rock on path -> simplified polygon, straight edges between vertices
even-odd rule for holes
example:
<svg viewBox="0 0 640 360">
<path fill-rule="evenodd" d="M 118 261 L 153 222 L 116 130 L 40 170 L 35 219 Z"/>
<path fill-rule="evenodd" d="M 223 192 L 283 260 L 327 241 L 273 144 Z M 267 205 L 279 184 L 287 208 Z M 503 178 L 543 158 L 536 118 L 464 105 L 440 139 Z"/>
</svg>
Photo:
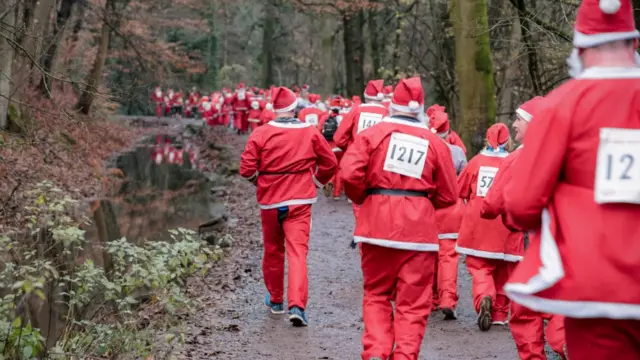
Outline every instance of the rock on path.
<svg viewBox="0 0 640 360">
<path fill-rule="evenodd" d="M 362 276 L 359 264 L 359 252 L 348 247 L 354 223 L 351 207 L 345 200 L 335 201 L 324 198 L 319 191 L 319 201 L 314 207 L 308 262 L 310 287 L 309 305 L 307 310 L 310 323 L 308 328 L 292 328 L 284 315 L 273 316 L 263 304 L 265 289 L 261 279 L 261 255 L 259 212 L 251 185 L 238 178 L 229 195 L 229 206 L 238 218 L 238 225 L 234 232 L 236 246 L 228 258 L 222 261 L 218 271 L 191 285 L 193 291 L 199 293 L 206 306 L 189 320 L 190 334 L 180 357 L 194 359 L 262 359 L 293 360 L 320 359 L 343 360 L 360 359 L 362 327 L 361 311 L 362 297 Z M 421 351 L 420 359 L 440 360 L 449 359 L 517 359 L 515 346 L 507 328 L 498 326 L 486 333 L 480 333 L 475 323 L 476 316 L 472 308 L 470 278 L 461 260 L 459 281 L 460 303 L 458 309 L 459 317 L 457 321 L 443 321 L 442 313 L 432 313 Z M 234 141 L 238 152 L 242 149 L 244 142 L 240 137 Z"/>
</svg>

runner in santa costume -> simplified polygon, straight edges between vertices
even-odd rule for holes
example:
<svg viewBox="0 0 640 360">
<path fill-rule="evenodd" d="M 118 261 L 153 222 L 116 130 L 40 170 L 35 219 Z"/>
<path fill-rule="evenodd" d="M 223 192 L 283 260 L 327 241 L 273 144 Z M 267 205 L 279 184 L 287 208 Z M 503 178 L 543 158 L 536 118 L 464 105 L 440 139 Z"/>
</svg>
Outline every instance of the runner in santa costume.
<svg viewBox="0 0 640 360">
<path fill-rule="evenodd" d="M 275 88 L 272 95 L 273 105 L 277 118 L 266 125 L 258 128 L 249 136 L 247 144 L 241 158 L 240 175 L 257 185 L 257 199 L 260 204 L 264 245 L 263 272 L 264 279 L 268 292 L 265 303 L 273 313 L 284 313 L 284 268 L 286 251 L 289 266 L 287 295 L 290 319 L 294 326 L 307 326 L 306 309 L 308 295 L 307 262 L 308 245 L 311 220 L 311 204 L 316 203 L 316 186 L 322 187 L 334 174 L 337 164 L 335 156 L 318 130 L 309 124 L 301 122 L 293 117 L 293 112 L 297 104 L 295 94 L 285 87 Z"/>
<path fill-rule="evenodd" d="M 518 161 L 513 164 L 513 176 L 504 189 L 505 207 L 509 220 L 526 230 L 533 231 L 527 255 L 504 288 L 511 299 L 534 310 L 564 315 L 569 359 L 615 359 L 628 360 L 640 358 L 640 228 L 640 114 L 638 100 L 640 93 L 640 70 L 635 60 L 639 34 L 635 27 L 631 1 L 584 0 L 579 7 L 575 24 L 574 46 L 577 50 L 571 63 L 580 65 L 572 69 L 573 80 L 568 81 L 546 96 L 544 106 L 530 125 Z"/>
<path fill-rule="evenodd" d="M 450 123 L 448 115 L 445 111 L 445 107 L 435 104 L 427 109 L 427 116 L 429 117 L 430 121 L 429 125 L 435 133 L 446 141 L 451 144 L 462 148 L 466 155 L 467 150 L 463 142 L 457 133 L 450 129 Z"/>
<path fill-rule="evenodd" d="M 509 326 L 518 350 L 519 355 L 521 360 L 533 360 L 546 359 L 545 348 L 545 332 L 547 341 L 552 349 L 563 359 L 567 359 L 564 353 L 565 338 L 564 333 L 564 317 L 557 315 L 545 314 L 534 311 L 512 301 Z M 504 188 L 512 177 L 512 166 L 519 156 L 522 146 L 509 155 L 501 165 L 491 187 L 482 203 L 481 217 L 490 220 L 502 216 L 503 220 L 510 229 L 515 226 L 505 219 L 504 204 Z M 531 120 L 545 99 L 541 97 L 536 97 L 521 105 L 516 112 L 516 120 L 513 125 L 516 135 L 516 140 L 521 143 Z M 519 233 L 516 229 L 511 229 Z M 545 320 L 547 325 L 545 330 Z"/>
<path fill-rule="evenodd" d="M 393 116 L 384 118 L 380 123 L 361 132 L 344 155 L 341 174 L 347 196 L 362 207 L 357 219 L 354 240 L 361 244 L 361 263 L 364 279 L 363 317 L 364 327 L 362 360 L 403 359 L 417 360 L 431 306 L 431 292 L 434 264 L 437 257 L 438 243 L 434 209 L 455 205 L 456 199 L 455 169 L 447 145 L 427 128 L 423 121 L 424 103 L 422 86 L 419 77 L 400 81 L 396 89 L 390 109 Z M 391 303 L 395 299 L 395 314 Z"/>
<path fill-rule="evenodd" d="M 186 110 L 185 111 L 186 117 L 190 117 L 195 114 L 198 104 L 200 96 L 199 95 L 196 88 L 192 87 L 189 93 Z"/>
<path fill-rule="evenodd" d="M 483 199 L 491 186 L 500 166 L 508 155 L 505 148 L 509 143 L 509 130 L 505 124 L 497 123 L 488 128 L 486 136 L 487 147 L 471 160 L 458 179 L 459 197 L 467 202 L 465 208 L 456 248 L 456 252 L 467 255 L 466 264 L 472 278 L 474 308 L 478 314 L 477 324 L 482 331 L 488 331 L 493 324 L 507 324 L 509 310 L 509 300 L 504 293 L 503 287 L 516 264 L 522 259 L 523 245 L 523 233 L 514 233 L 507 229 L 500 219 L 486 220 L 480 217 Z"/>
<path fill-rule="evenodd" d="M 264 97 L 264 90 L 260 90 L 250 98 L 250 109 L 248 113 L 248 120 L 250 128 L 252 132 L 260 125 L 260 116 L 266 104 Z"/>
<path fill-rule="evenodd" d="M 384 84 L 384 80 L 370 80 L 366 86 L 364 94 L 365 103 L 355 107 L 341 119 L 339 126 L 333 138 L 336 145 L 345 151 L 355 140 L 357 134 L 370 127 L 380 122 L 388 113 L 388 108 L 383 107 L 380 102 L 384 99 L 383 90 Z M 357 218 L 358 212 L 358 205 L 352 203 L 354 214 Z"/>
<path fill-rule="evenodd" d="M 455 248 L 462 219 L 462 210 L 464 206 L 462 199 L 458 199 L 457 204 L 454 206 L 442 209 L 436 211 L 436 221 L 438 228 L 439 247 L 438 261 L 436 262 L 435 275 L 433 303 L 433 310 L 441 310 L 445 315 L 445 319 L 450 320 L 457 319 L 456 307 L 458 299 L 457 286 L 459 254 L 457 253 Z M 439 134 L 436 134 L 449 146 L 454 164 L 456 168 L 456 173 L 459 174 L 467 164 L 466 156 L 464 151 L 461 147 L 451 144 Z M 434 123 L 434 119 L 446 118 L 447 116 L 443 107 L 434 108 L 433 105 L 427 112 L 430 116 L 430 124 Z M 432 127 L 432 132 L 435 132 Z"/>
<path fill-rule="evenodd" d="M 155 103 L 156 107 L 155 109 L 157 118 L 158 117 L 162 117 L 163 115 L 163 110 L 164 96 L 162 90 L 160 86 L 157 86 L 154 91 L 152 95 L 152 103 Z"/>
<path fill-rule="evenodd" d="M 246 91 L 245 87 L 243 83 L 239 83 L 237 86 L 236 92 L 233 97 L 232 103 L 234 114 L 234 126 L 238 133 L 239 134 L 243 134 L 247 133 L 249 127 L 248 120 L 248 114 L 250 106 L 249 96 Z"/>
</svg>

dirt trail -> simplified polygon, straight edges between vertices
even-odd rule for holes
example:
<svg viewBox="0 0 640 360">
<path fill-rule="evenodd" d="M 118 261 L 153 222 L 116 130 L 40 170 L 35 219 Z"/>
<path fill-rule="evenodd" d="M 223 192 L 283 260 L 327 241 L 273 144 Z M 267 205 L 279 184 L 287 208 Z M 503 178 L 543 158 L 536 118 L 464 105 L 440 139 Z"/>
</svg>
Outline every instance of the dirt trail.
<svg viewBox="0 0 640 360">
<path fill-rule="evenodd" d="M 237 242 L 230 256 L 219 266 L 220 272 L 211 275 L 202 281 L 191 285 L 192 290 L 201 293 L 206 306 L 190 322 L 191 333 L 182 354 L 185 359 L 274 359 L 285 360 L 328 359 L 343 360 L 360 358 L 362 325 L 361 315 L 362 293 L 362 276 L 359 264 L 359 252 L 348 247 L 354 223 L 351 207 L 346 200 L 336 201 L 325 199 L 319 191 L 319 202 L 314 206 L 309 257 L 310 299 L 307 311 L 310 324 L 308 328 L 292 328 L 284 315 L 272 316 L 262 303 L 266 289 L 261 280 L 261 255 L 259 212 L 251 185 L 238 178 L 229 195 L 229 205 L 238 221 L 234 236 Z M 433 360 L 456 359 L 517 359 L 515 345 L 506 327 L 494 327 L 490 332 L 481 333 L 475 324 L 475 315 L 471 303 L 470 278 L 461 260 L 459 287 L 461 301 L 458 310 L 460 317 L 457 321 L 443 321 L 443 315 L 439 312 L 431 314 L 420 358 Z M 243 148 L 243 138 L 234 140 L 238 153 Z"/>
</svg>

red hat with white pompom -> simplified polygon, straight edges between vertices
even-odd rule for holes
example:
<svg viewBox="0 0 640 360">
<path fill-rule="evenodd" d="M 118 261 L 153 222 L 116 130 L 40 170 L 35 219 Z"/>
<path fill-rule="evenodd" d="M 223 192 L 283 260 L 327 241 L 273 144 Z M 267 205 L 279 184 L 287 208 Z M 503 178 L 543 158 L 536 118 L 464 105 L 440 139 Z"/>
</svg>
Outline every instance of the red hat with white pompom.
<svg viewBox="0 0 640 360">
<path fill-rule="evenodd" d="M 390 108 L 398 112 L 411 113 L 420 113 L 424 112 L 424 94 L 420 77 L 414 77 L 407 79 L 403 79 L 399 82 L 394 91 L 390 106 Z"/>
<path fill-rule="evenodd" d="M 364 92 L 364 96 L 365 100 L 376 101 L 382 101 L 384 98 L 384 80 L 370 80 L 367 85 Z"/>
<path fill-rule="evenodd" d="M 488 143 L 495 151 L 500 146 L 508 142 L 510 136 L 508 127 L 502 123 L 496 123 L 487 130 L 486 137 Z"/>
<path fill-rule="evenodd" d="M 631 0 L 583 0 L 578 10 L 575 25 L 573 44 L 575 48 L 587 48 L 596 46 L 615 41 L 626 40 L 640 38 L 640 32 L 636 30 Z"/>
<path fill-rule="evenodd" d="M 285 87 L 279 87 L 272 90 L 271 94 L 273 107 L 273 111 L 277 113 L 290 112 L 294 110 L 297 106 L 298 101 L 296 96 L 294 92 L 289 89 Z"/>
</svg>

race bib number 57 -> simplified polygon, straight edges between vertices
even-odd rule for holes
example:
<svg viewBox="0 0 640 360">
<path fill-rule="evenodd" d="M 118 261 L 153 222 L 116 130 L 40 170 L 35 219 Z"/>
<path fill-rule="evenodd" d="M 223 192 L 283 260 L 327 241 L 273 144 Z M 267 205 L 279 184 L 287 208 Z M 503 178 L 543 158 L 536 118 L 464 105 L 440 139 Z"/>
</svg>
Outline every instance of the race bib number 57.
<svg viewBox="0 0 640 360">
<path fill-rule="evenodd" d="M 600 140 L 597 158 L 595 186 L 594 193 L 596 203 L 602 204 L 609 203 L 621 203 L 640 204 L 640 130 L 632 129 L 602 128 L 600 132 Z"/>
<path fill-rule="evenodd" d="M 415 136 L 399 133 L 392 133 L 390 142 L 387 151 L 383 169 L 388 171 L 418 179 L 422 177 L 428 151 L 429 141 Z"/>
<path fill-rule="evenodd" d="M 316 114 L 307 114 L 305 118 L 305 122 L 315 125 L 318 125 L 318 115 Z"/>
<path fill-rule="evenodd" d="M 481 166 L 478 173 L 477 186 L 476 197 L 485 197 L 491 186 L 499 169 L 495 167 Z"/>
<path fill-rule="evenodd" d="M 368 128 L 377 124 L 382 120 L 383 116 L 380 114 L 362 112 L 364 113 L 360 113 L 359 118 L 358 124 L 357 133 L 359 133 Z"/>
</svg>

